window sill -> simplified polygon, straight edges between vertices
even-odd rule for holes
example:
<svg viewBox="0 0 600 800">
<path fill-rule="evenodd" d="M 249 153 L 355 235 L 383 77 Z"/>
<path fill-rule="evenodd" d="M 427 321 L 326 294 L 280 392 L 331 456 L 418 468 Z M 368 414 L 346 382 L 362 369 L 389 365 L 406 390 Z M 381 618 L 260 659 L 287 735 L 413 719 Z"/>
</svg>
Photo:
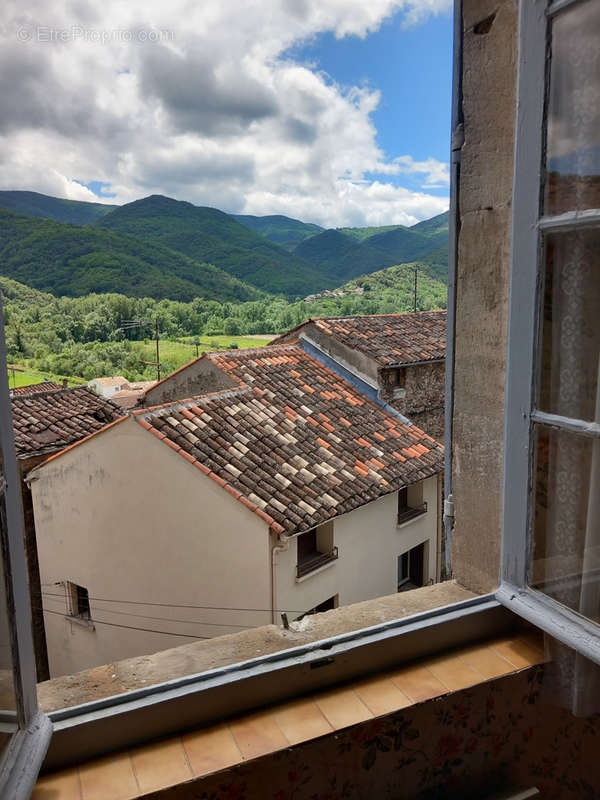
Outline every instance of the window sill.
<svg viewBox="0 0 600 800">
<path fill-rule="evenodd" d="M 177 785 L 194 783 L 224 769 L 231 769 L 258 757 L 272 756 L 290 748 L 317 739 L 335 736 L 338 732 L 402 711 L 422 703 L 430 702 L 488 681 L 500 679 L 543 662 L 543 652 L 536 634 L 516 634 L 508 637 L 480 640 L 465 647 L 426 658 L 415 664 L 405 665 L 344 685 L 342 694 L 337 686 L 305 696 L 299 705 L 270 706 L 219 724 L 129 751 L 119 774 L 124 794 L 137 785 L 141 797 L 147 790 L 147 781 L 152 780 L 152 791 L 163 791 Z M 85 800 L 78 788 L 77 767 L 40 778 L 38 786 L 42 793 L 48 788 L 57 792 L 56 800 Z M 115 780 L 114 763 L 87 763 L 81 768 L 88 770 L 93 767 L 96 782 Z M 166 767 L 162 775 L 156 764 L 177 765 L 176 775 Z M 61 780 L 66 792 L 61 794 Z"/>
<path fill-rule="evenodd" d="M 45 767 L 49 770 L 170 735 L 284 701 L 296 695 L 320 690 L 379 671 L 395 668 L 406 662 L 511 632 L 519 621 L 490 595 L 455 601 L 456 593 L 472 594 L 451 582 L 314 615 L 306 632 L 284 631 L 273 626 L 180 647 L 157 654 L 89 670 L 89 681 L 96 680 L 87 697 L 98 698 L 97 677 L 111 670 L 110 695 L 49 713 L 55 729 Z M 227 660 L 212 658 L 202 671 L 191 675 L 195 653 L 222 651 L 223 638 L 227 638 Z M 141 683 L 137 674 L 131 691 L 118 686 L 144 662 L 146 673 Z M 67 695 L 70 677 L 40 684 L 40 698 L 54 684 L 53 691 L 62 686 Z M 84 673 L 80 673 L 75 695 L 83 696 Z M 382 602 L 394 607 L 385 623 Z M 373 609 L 371 627 L 362 609 L 366 606 Z M 242 652 L 232 646 L 239 640 L 246 645 Z M 410 597 L 421 598 L 420 610 Z M 356 631 L 357 613 L 362 627 Z M 275 635 L 275 648 L 267 641 Z"/>
</svg>

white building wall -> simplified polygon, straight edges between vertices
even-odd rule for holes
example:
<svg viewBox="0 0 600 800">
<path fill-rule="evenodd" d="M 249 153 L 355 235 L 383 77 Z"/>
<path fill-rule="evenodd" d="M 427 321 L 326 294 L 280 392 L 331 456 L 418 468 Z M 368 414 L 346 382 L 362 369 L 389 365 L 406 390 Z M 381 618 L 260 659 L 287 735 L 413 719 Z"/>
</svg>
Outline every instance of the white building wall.
<svg viewBox="0 0 600 800">
<path fill-rule="evenodd" d="M 391 594 L 397 592 L 397 557 L 406 551 L 424 542 L 426 546 L 424 573 L 431 582 L 436 581 L 436 560 L 438 529 L 438 477 L 434 476 L 409 488 L 409 503 L 416 505 L 423 501 L 427 502 L 428 512 L 398 527 L 397 522 L 398 493 L 392 493 L 333 520 L 333 543 L 339 549 L 339 559 L 301 579 L 296 580 L 297 543 L 295 538 L 289 540 L 288 550 L 277 555 L 276 578 L 276 603 L 279 610 L 286 611 L 291 619 L 336 595 L 340 606 Z"/>
<path fill-rule="evenodd" d="M 132 656 L 147 654 L 192 642 L 194 638 L 220 635 L 271 622 L 270 537 L 266 523 L 163 443 L 129 418 L 42 467 L 32 485 L 51 677 L 67 674 Z M 67 619 L 63 587 L 54 583 L 67 580 L 85 587 L 89 590 L 92 619 L 98 620 L 95 630 Z M 176 604 L 262 610 L 253 612 L 220 610 L 211 608 L 175 608 Z M 175 631 L 187 637 L 167 635 L 151 631 Z"/>
</svg>

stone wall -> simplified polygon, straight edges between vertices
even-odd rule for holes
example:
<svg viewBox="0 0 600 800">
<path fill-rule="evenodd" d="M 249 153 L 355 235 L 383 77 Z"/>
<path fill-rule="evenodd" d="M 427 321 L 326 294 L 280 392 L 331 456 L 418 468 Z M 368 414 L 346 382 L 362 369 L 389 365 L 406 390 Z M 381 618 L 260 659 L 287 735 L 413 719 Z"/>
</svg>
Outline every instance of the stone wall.
<svg viewBox="0 0 600 800">
<path fill-rule="evenodd" d="M 207 358 L 203 357 L 184 366 L 146 392 L 142 405 L 148 407 L 170 402 L 187 399 L 199 395 L 231 388 L 237 388 L 237 384 Z"/>
<path fill-rule="evenodd" d="M 379 381 L 381 388 L 381 398 L 387 402 L 408 418 L 416 425 L 439 441 L 444 442 L 445 365 L 443 362 L 410 366 L 404 367 L 404 396 L 400 396 L 396 382 L 396 369 L 382 369 L 379 374 Z"/>
<path fill-rule="evenodd" d="M 465 0 L 463 10 L 464 44 L 463 93 L 465 142 L 463 146 L 459 197 L 460 221 L 457 296 L 453 449 L 453 490 L 456 518 L 452 547 L 453 575 L 463 584 L 476 591 L 490 591 L 498 585 L 500 559 L 506 335 L 509 274 L 517 48 L 517 1 L 510 0 Z"/>
</svg>

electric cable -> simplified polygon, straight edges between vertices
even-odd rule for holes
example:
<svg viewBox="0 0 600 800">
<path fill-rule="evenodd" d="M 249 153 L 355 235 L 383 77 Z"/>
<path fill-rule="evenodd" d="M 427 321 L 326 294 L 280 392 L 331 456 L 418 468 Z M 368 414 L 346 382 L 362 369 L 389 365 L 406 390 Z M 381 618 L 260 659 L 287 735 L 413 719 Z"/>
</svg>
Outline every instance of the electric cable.
<svg viewBox="0 0 600 800">
<path fill-rule="evenodd" d="M 94 600 L 100 602 L 106 602 L 126 604 L 143 605 L 173 608 L 185 608 L 205 610 L 230 611 L 237 611 L 242 612 L 246 611 L 255 612 L 271 612 L 273 609 L 253 608 L 225 607 L 206 606 L 190 604 L 161 603 L 146 601 L 114 599 L 89 596 L 89 600 Z M 290 609 L 276 609 L 277 613 L 285 612 L 290 613 L 304 613 L 303 611 Z M 43 595 L 49 597 L 59 597 L 64 598 L 64 594 L 60 593 L 56 593 L 42 592 Z M 55 585 L 53 584 L 43 584 L 46 585 Z"/>
<path fill-rule="evenodd" d="M 89 621 L 95 625 L 97 624 L 145 632 L 176 636 L 195 639 L 202 639 L 207 640 L 215 637 L 198 636 L 196 635 L 172 632 L 138 627 L 102 621 L 90 618 Z M 48 609 L 43 609 L 48 613 L 55 614 L 63 617 L 68 616 L 61 612 Z"/>
<path fill-rule="evenodd" d="M 186 623 L 219 627 L 230 627 L 247 629 L 250 628 L 259 627 L 254 625 L 209 622 L 200 620 L 188 620 L 173 618 L 158 617 L 149 615 L 138 614 L 125 611 L 120 611 L 107 608 L 99 608 L 95 611 L 102 613 L 114 614 L 170 622 Z M 35 606 L 36 610 L 51 610 L 46 607 Z M 51 602 L 59 602 L 57 599 Z"/>
</svg>

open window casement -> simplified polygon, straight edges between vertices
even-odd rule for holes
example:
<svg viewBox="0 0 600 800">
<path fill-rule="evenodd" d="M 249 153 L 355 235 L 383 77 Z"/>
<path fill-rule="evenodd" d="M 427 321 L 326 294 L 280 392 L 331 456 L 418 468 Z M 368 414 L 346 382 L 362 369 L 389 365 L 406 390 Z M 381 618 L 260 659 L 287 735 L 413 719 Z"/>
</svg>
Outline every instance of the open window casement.
<svg viewBox="0 0 600 800">
<path fill-rule="evenodd" d="M 508 343 L 503 516 L 503 580 L 498 595 L 502 602 L 590 661 L 600 664 L 600 387 L 600 49 L 600 4 L 595 0 L 527 0 L 520 3 L 518 98 L 513 202 L 510 304 Z"/>
<path fill-rule="evenodd" d="M 29 798 L 50 741 L 52 726 L 50 720 L 38 710 L 36 694 L 36 676 L 22 524 L 20 482 L 15 452 L 10 404 L 2 309 L 0 304 L 0 455 L 2 468 L 0 472 L 0 569 L 2 576 L 0 591 L 0 798 Z"/>
</svg>

